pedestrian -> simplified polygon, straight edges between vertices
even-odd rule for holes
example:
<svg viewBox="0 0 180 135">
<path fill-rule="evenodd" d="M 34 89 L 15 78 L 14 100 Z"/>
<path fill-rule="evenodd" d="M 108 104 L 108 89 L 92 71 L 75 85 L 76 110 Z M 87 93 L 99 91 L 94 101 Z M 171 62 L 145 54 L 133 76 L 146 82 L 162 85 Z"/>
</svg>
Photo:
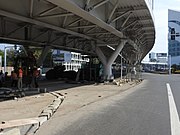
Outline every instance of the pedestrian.
<svg viewBox="0 0 180 135">
<path fill-rule="evenodd" d="M 22 67 L 19 67 L 18 72 L 18 89 L 21 90 L 22 89 L 22 85 L 24 84 L 22 84 L 23 72 Z"/>
<path fill-rule="evenodd" d="M 33 84 L 35 88 L 38 88 L 39 87 L 38 82 L 39 72 L 37 68 L 38 67 L 34 67 L 33 72 Z"/>
<path fill-rule="evenodd" d="M 2 87 L 4 80 L 4 75 L 1 69 L 0 76 L 0 87 Z"/>
<path fill-rule="evenodd" d="M 11 81 L 12 79 L 11 87 L 17 87 L 18 77 L 17 78 L 17 73 L 14 71 L 12 71 L 11 74 Z"/>
</svg>

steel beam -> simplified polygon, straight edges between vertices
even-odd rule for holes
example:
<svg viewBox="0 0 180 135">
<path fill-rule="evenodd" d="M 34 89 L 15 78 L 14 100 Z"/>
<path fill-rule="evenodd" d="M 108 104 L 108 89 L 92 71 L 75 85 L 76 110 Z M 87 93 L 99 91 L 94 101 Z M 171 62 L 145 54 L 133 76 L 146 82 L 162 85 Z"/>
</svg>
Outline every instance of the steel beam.
<svg viewBox="0 0 180 135">
<path fill-rule="evenodd" d="M 79 26 L 67 27 L 65 28 L 72 29 L 83 28 L 87 28 L 96 27 L 96 25 L 81 25 L 83 26 Z"/>
<path fill-rule="evenodd" d="M 71 26 L 81 21 L 82 20 L 84 19 L 80 18 L 76 20 L 67 25 L 67 26 Z"/>
<path fill-rule="evenodd" d="M 0 17 L 1 21 L 1 29 L 2 27 L 1 31 L 2 35 L 5 35 L 6 31 L 6 20 L 4 20 L 4 17 Z"/>
<path fill-rule="evenodd" d="M 49 28 L 57 31 L 66 33 L 74 35 L 80 37 L 88 39 L 92 39 L 97 40 L 93 38 L 83 34 L 79 33 L 66 29 L 56 26 L 46 23 L 33 19 L 22 16 L 15 14 L 2 10 L 0 10 L 0 15 L 4 16 L 17 20 L 24 22 L 30 23 L 43 27 Z M 99 41 L 102 42 L 104 41 Z"/>
<path fill-rule="evenodd" d="M 88 10 L 88 6 L 90 2 L 90 0 L 86 0 L 85 6 L 84 9 L 87 10 Z"/>
<path fill-rule="evenodd" d="M 120 30 L 123 31 L 136 23 L 138 22 L 136 21 L 134 21 L 132 22 L 122 29 Z"/>
<path fill-rule="evenodd" d="M 115 11 L 119 4 L 119 0 L 117 0 L 117 1 L 109 16 L 107 20 L 108 25 L 111 21 L 113 15 Z"/>
<path fill-rule="evenodd" d="M 129 19 L 132 14 L 132 13 L 131 11 L 121 26 L 123 28 Z"/>
<path fill-rule="evenodd" d="M 27 26 L 28 25 L 24 25 L 24 26 L 19 27 L 15 29 L 7 34 L 5 35 L 8 36 L 9 36 L 19 30 Z"/>
<path fill-rule="evenodd" d="M 120 13 L 124 12 L 128 10 L 133 12 L 137 11 L 141 11 L 148 10 L 147 7 L 143 6 L 136 6 L 138 7 L 129 8 L 125 8 L 121 9 L 123 8 L 119 9 L 118 10 L 116 13 Z"/>
<path fill-rule="evenodd" d="M 89 8 L 88 7 L 88 11 L 90 11 L 99 7 L 108 2 L 110 0 L 103 0 L 101 1 Z"/>
<path fill-rule="evenodd" d="M 62 13 L 58 14 L 55 14 L 42 16 L 38 17 L 36 17 L 34 18 L 41 19 L 54 18 L 58 17 L 71 16 L 75 14 L 72 13 Z"/>
<path fill-rule="evenodd" d="M 32 19 L 33 15 L 33 10 L 34 0 L 31 0 L 30 3 L 30 16 Z"/>
<path fill-rule="evenodd" d="M 91 28 L 86 31 L 83 32 L 87 34 L 88 34 L 88 33 L 96 28 L 97 28 L 97 26 L 92 28 Z"/>
<path fill-rule="evenodd" d="M 65 26 L 67 19 L 68 16 L 65 16 L 63 22 L 62 27 L 66 27 Z"/>
<path fill-rule="evenodd" d="M 95 33 L 87 33 L 87 35 L 102 35 L 107 34 L 111 34 L 113 33 L 105 32 L 97 32 L 99 33 L 93 32 Z"/>
<path fill-rule="evenodd" d="M 47 33 L 48 31 L 47 29 L 46 31 L 41 33 L 37 35 L 33 38 L 31 39 L 34 40 Z"/>
<path fill-rule="evenodd" d="M 32 41 L 17 39 L 2 37 L 0 37 L 1 40 L 8 41 L 8 43 L 11 42 L 12 43 L 16 43 L 25 45 L 29 44 L 27 45 L 31 45 L 34 44 L 32 45 L 46 46 L 47 44 L 48 43 L 44 43 Z M 65 49 L 64 46 L 63 46 L 56 44 L 49 44 L 48 46 L 56 47 L 61 49 Z M 66 47 L 66 50 L 77 51 L 81 51 L 81 52 L 84 50 L 80 50 L 75 48 Z M 90 54 L 91 53 L 95 53 L 93 52 L 88 51 L 89 52 L 85 52 Z"/>
<path fill-rule="evenodd" d="M 124 13 L 117 17 L 112 20 L 111 23 L 115 22 L 116 21 L 126 15 L 131 11 L 129 10 L 127 11 L 124 12 Z"/>
<path fill-rule="evenodd" d="M 44 11 L 39 14 L 39 16 L 42 16 L 47 14 L 59 8 L 60 7 L 56 6 L 54 7 L 53 7 Z"/>
<path fill-rule="evenodd" d="M 83 9 L 81 8 L 72 1 L 66 0 L 46 0 L 68 11 L 73 13 L 94 24 L 95 24 L 100 27 L 106 30 L 119 37 L 123 37 L 123 33 L 114 28 L 113 26 L 109 25 L 103 21 L 99 19 L 96 19 L 98 18 L 94 15 L 89 13 Z"/>
<path fill-rule="evenodd" d="M 64 37 L 65 36 L 67 35 L 61 35 L 59 36 L 58 36 L 54 39 L 49 42 L 51 44 Z"/>
</svg>

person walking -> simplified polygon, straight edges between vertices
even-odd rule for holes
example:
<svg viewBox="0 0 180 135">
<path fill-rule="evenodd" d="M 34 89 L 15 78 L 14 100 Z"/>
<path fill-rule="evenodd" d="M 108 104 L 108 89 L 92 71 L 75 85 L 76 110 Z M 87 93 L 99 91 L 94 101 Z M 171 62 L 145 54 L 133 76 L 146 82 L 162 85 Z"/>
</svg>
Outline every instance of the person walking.
<svg viewBox="0 0 180 135">
<path fill-rule="evenodd" d="M 1 69 L 0 76 L 0 87 L 4 86 L 3 85 L 4 79 L 4 75 Z"/>
<path fill-rule="evenodd" d="M 33 84 L 35 88 L 38 88 L 39 87 L 38 82 L 39 72 L 37 68 L 38 67 L 34 67 L 33 72 Z"/>
<path fill-rule="evenodd" d="M 18 72 L 18 89 L 21 90 L 22 88 L 23 83 L 22 85 L 22 83 L 23 71 L 21 67 L 19 67 Z"/>
</svg>

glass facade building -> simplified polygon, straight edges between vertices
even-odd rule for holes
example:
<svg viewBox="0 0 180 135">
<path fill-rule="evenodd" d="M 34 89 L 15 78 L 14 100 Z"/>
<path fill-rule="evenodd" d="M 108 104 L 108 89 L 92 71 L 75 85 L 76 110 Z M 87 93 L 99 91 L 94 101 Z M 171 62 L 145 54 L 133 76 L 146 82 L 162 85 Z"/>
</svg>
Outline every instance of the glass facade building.
<svg viewBox="0 0 180 135">
<path fill-rule="evenodd" d="M 171 56 L 171 64 L 180 64 L 180 11 L 168 10 L 168 31 L 169 29 L 168 36 L 168 55 Z"/>
</svg>

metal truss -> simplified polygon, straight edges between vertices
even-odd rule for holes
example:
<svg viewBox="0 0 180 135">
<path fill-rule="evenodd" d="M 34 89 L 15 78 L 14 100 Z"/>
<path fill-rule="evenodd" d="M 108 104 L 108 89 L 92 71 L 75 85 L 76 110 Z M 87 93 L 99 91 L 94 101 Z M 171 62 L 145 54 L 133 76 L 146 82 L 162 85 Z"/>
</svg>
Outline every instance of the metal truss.
<svg viewBox="0 0 180 135">
<path fill-rule="evenodd" d="M 122 1 L 118 0 L 83 0 L 85 1 L 74 0 L 13 0 L 12 3 L 4 4 L 8 1 L 2 0 L 0 2 L 0 39 L 4 42 L 16 42 L 20 44 L 28 44 L 38 46 L 43 46 L 48 44 L 51 46 L 57 47 L 69 50 L 73 50 L 86 51 L 90 53 L 94 53 L 93 47 L 90 43 L 91 41 L 95 41 L 95 43 L 105 46 L 109 44 L 113 45 L 117 45 L 117 42 L 121 39 L 128 39 L 128 45 L 137 48 L 138 44 L 149 44 L 149 46 L 152 46 L 154 42 L 154 37 L 155 33 L 153 21 L 152 17 L 149 15 L 149 11 L 146 5 L 147 4 L 131 5 L 133 3 L 126 3 L 125 0 Z M 127 6 L 122 7 L 120 2 L 124 2 Z M 136 42 L 136 38 L 138 38 L 138 42 Z M 98 12 L 102 10 L 102 13 Z M 147 12 L 144 15 L 143 12 Z M 130 37 L 134 37 L 133 39 Z"/>
</svg>

